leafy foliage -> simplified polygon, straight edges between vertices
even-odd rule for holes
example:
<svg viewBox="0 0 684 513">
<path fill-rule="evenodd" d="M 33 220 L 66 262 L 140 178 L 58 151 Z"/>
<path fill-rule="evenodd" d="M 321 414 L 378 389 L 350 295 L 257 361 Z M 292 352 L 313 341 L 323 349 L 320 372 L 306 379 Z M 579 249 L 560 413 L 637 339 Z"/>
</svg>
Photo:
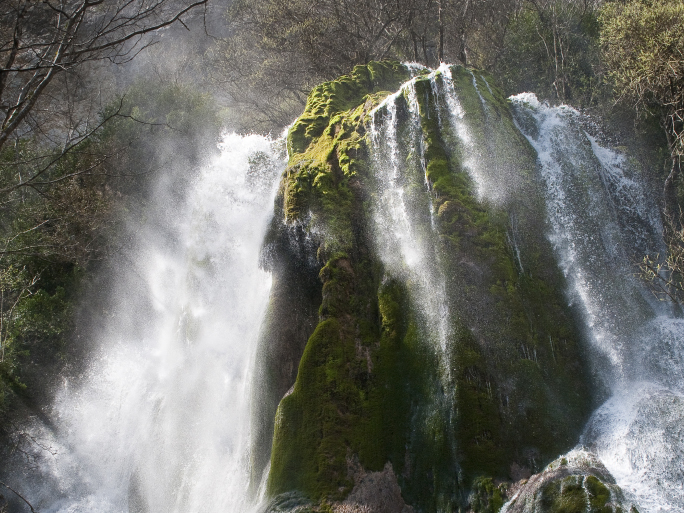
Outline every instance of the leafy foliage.
<svg viewBox="0 0 684 513">
<path fill-rule="evenodd" d="M 601 76 L 598 72 L 599 56 L 597 10 L 591 2 L 563 1 L 553 1 L 544 2 L 528 2 L 510 19 L 504 41 L 503 50 L 492 69 L 500 79 L 507 93 L 514 94 L 525 91 L 533 91 L 540 97 L 574 104 L 578 106 L 590 106 L 603 96 Z"/>
<path fill-rule="evenodd" d="M 684 151 L 684 141 L 682 132 L 684 109 L 684 4 L 677 0 L 634 0 L 625 4 L 616 2 L 606 4 L 601 11 L 600 20 L 602 24 L 601 41 L 603 48 L 603 58 L 609 76 L 614 82 L 618 97 L 631 102 L 638 109 L 664 109 L 666 129 L 671 137 L 670 143 L 673 154 L 682 155 Z"/>
<path fill-rule="evenodd" d="M 667 136 L 671 160 L 671 168 L 664 187 L 664 207 L 665 237 L 669 252 L 663 260 L 646 255 L 640 265 L 642 277 L 650 282 L 656 295 L 682 304 L 682 278 L 684 274 L 682 223 L 681 214 L 681 160 L 684 153 L 684 4 L 677 0 L 633 0 L 627 3 L 608 3 L 602 9 L 600 19 L 602 25 L 601 40 L 605 65 L 614 84 L 618 98 L 633 105 L 636 110 L 642 113 L 657 115 Z"/>
<path fill-rule="evenodd" d="M 214 149 L 224 120 L 224 111 L 217 109 L 212 97 L 187 85 L 177 84 L 164 84 L 154 80 L 133 83 L 120 98 L 109 105 L 103 115 L 106 117 L 118 112 L 104 127 L 98 138 L 98 145 L 108 157 L 103 167 L 109 177 L 109 183 L 124 195 L 138 199 L 146 197 L 152 177 L 172 170 L 191 169 L 208 157 Z"/>
</svg>

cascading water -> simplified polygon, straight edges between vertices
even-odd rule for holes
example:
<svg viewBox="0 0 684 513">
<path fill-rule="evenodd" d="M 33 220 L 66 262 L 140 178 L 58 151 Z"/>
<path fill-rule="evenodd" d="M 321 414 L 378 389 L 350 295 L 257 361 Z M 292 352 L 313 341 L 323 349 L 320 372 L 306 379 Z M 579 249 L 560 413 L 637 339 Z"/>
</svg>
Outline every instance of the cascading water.
<svg viewBox="0 0 684 513">
<path fill-rule="evenodd" d="M 369 129 L 376 193 L 375 214 L 375 238 L 384 262 L 395 274 L 400 275 L 407 270 L 413 275 L 404 277 L 416 283 L 416 303 L 435 330 L 439 345 L 444 351 L 452 334 L 449 327 L 450 319 L 444 273 L 441 267 L 435 228 L 435 214 L 426 175 L 420 105 L 416 96 L 415 82 L 419 77 L 429 80 L 438 123 L 445 137 L 452 136 L 448 141 L 451 151 L 458 154 L 475 184 L 479 198 L 501 206 L 520 186 L 506 170 L 506 165 L 498 162 L 495 155 L 483 156 L 489 149 L 477 144 L 482 142 L 473 135 L 453 82 L 451 67 L 444 63 L 435 71 L 416 64 L 409 64 L 409 69 L 414 77 L 400 87 L 398 92 L 390 95 L 371 112 L 371 123 Z M 398 104 L 402 102 L 408 114 L 408 120 L 399 119 Z M 486 113 L 487 105 L 478 89 L 476 78 L 471 78 Z M 490 92 L 489 84 L 481 77 Z M 430 226 L 426 221 L 429 212 Z M 430 116 L 429 108 L 425 115 Z"/>
<path fill-rule="evenodd" d="M 448 356 L 454 336 L 444 273 L 441 263 L 432 196 L 426 173 L 424 151 L 425 146 L 421 124 L 421 107 L 417 97 L 415 77 L 402 85 L 398 92 L 387 97 L 370 115 L 369 133 L 373 179 L 373 230 L 376 247 L 386 270 L 386 278 L 403 280 L 408 286 L 413 308 L 420 317 L 421 332 L 438 358 L 440 368 L 438 377 L 431 385 L 433 392 L 424 404 L 420 404 L 421 413 L 417 415 L 413 431 L 430 439 L 430 425 L 442 425 L 453 441 L 455 423 L 452 409 L 448 406 L 454 402 L 454 390 Z M 452 459 L 456 460 L 456 446 L 452 443 L 449 447 Z M 417 73 L 426 69 L 415 65 L 411 70 Z M 445 499 L 437 497 L 437 504 Z M 400 110 L 408 115 L 401 117 Z"/>
<path fill-rule="evenodd" d="M 275 185 L 284 165 L 273 142 L 262 137 L 232 135 L 223 138 L 220 156 L 191 182 L 180 201 L 172 179 L 157 189 L 148 219 L 137 231 L 137 244 L 120 272 L 115 306 L 83 382 L 75 387 L 65 381 L 49 416 L 54 420 L 54 430 L 38 424 L 29 428 L 31 436 L 52 448 L 51 454 L 32 447 L 39 472 L 30 469 L 24 482 L 16 485 L 20 462 L 14 468 L 13 482 L 40 512 L 243 512 L 248 509 L 249 451 L 249 388 L 258 333 L 269 295 L 271 276 L 259 268 L 259 253 L 273 205 Z"/>
<path fill-rule="evenodd" d="M 441 85 L 445 102 L 449 112 L 449 125 L 456 138 L 450 143 L 460 149 L 463 165 L 475 183 L 478 199 L 499 207 L 505 207 L 520 196 L 524 197 L 527 184 L 521 178 L 520 171 L 515 163 L 518 149 L 509 141 L 500 141 L 496 139 L 497 132 L 496 127 L 501 122 L 500 115 L 494 111 L 483 94 L 485 88 L 490 97 L 494 94 L 484 75 L 476 75 L 471 69 L 472 86 L 478 96 L 483 121 L 486 127 L 484 132 L 478 131 L 470 118 L 474 115 L 473 108 L 467 113 L 459 100 L 450 66 L 442 65 L 439 70 L 442 78 Z M 515 220 L 511 220 L 514 226 Z M 482 83 L 484 87 L 481 92 Z"/>
<path fill-rule="evenodd" d="M 419 103 L 416 99 L 415 78 L 402 85 L 398 92 L 387 97 L 371 114 L 371 124 L 369 130 L 376 192 L 375 211 L 375 239 L 384 263 L 395 276 L 401 276 L 413 284 L 416 306 L 426 318 L 428 325 L 434 328 L 432 334 L 440 351 L 446 349 L 449 339 L 449 315 L 444 282 L 435 245 L 434 217 L 423 165 Z M 406 122 L 408 126 L 402 138 L 397 109 L 400 98 L 406 102 L 409 118 Z M 414 154 L 406 155 L 401 150 L 402 146 L 418 150 Z"/>
<path fill-rule="evenodd" d="M 656 302 L 634 275 L 636 262 L 645 254 L 663 253 L 659 215 L 624 157 L 603 147 L 582 128 L 580 115 L 568 106 L 550 107 L 537 101 L 533 94 L 512 96 L 517 124 L 538 153 L 551 230 L 549 235 L 569 284 L 570 297 L 583 312 L 588 334 L 600 361 L 595 364 L 613 395 L 590 418 L 580 443 L 598 456 L 626 493 L 638 503 L 641 511 L 684 511 L 684 366 L 681 355 L 684 348 L 684 322 L 672 316 L 665 306 Z"/>
<path fill-rule="evenodd" d="M 452 163 L 446 172 L 465 171 L 483 210 L 506 221 L 495 226 L 506 234 L 495 255 L 516 258 L 508 268 L 522 275 L 531 274 L 523 264 L 530 226 L 546 228 L 569 286 L 570 299 L 583 314 L 597 368 L 612 396 L 592 415 L 579 444 L 566 458 L 572 462 L 592 459 L 594 453 L 643 511 L 684 511 L 684 323 L 651 296 L 634 276 L 633 261 L 664 250 L 655 207 L 624 158 L 601 145 L 584 130 L 578 114 L 570 108 L 541 105 L 532 94 L 512 98 L 516 124 L 537 153 L 548 224 L 529 221 L 538 213 L 534 206 L 525 205 L 527 190 L 535 192 L 534 157 L 528 169 L 519 169 L 515 145 L 523 141 L 483 75 L 443 65 L 437 70 L 408 65 L 413 78 L 370 113 L 370 221 L 373 243 L 389 280 L 405 283 L 422 336 L 432 344 L 441 368 L 430 376 L 432 396 L 415 407 L 410 426 L 431 442 L 436 433 L 449 441 L 439 447 L 451 460 L 445 466 L 449 477 L 433 491 L 446 511 L 462 499 L 450 495 L 471 485 L 457 476 L 463 449 L 454 442 L 471 420 L 458 411 L 457 387 L 471 387 L 471 403 L 492 405 L 492 417 L 512 422 L 535 416 L 527 402 L 547 400 L 540 394 L 517 390 L 519 411 L 509 406 L 509 396 L 526 383 L 553 383 L 522 372 L 538 368 L 537 347 L 542 350 L 547 338 L 515 348 L 501 326 L 511 323 L 494 318 L 512 307 L 489 303 L 486 295 L 504 297 L 504 284 L 478 289 L 485 265 L 460 248 L 457 262 L 448 268 L 447 253 L 455 247 L 441 244 L 437 189 L 428 179 L 427 151 L 430 126 Z M 270 276 L 257 265 L 283 163 L 273 142 L 256 136 L 225 136 L 220 157 L 179 194 L 171 178 L 159 186 L 146 222 L 134 229 L 137 243 L 121 269 L 115 304 L 85 377 L 76 384 L 65 382 L 49 415 L 54 425 L 36 423 L 26 429 L 48 452 L 35 445 L 28 454 L 39 470 L 32 469 L 18 484 L 18 459 L 12 477 L 17 488 L 42 512 L 133 512 L 249 511 L 252 499 L 246 496 L 250 481 L 250 388 L 256 342 L 269 298 Z M 473 348 L 482 339 L 512 366 L 503 368 L 531 379 L 517 384 L 503 376 L 494 391 L 484 363 L 460 370 L 465 377 L 459 382 L 457 352 L 458 322 L 473 332 Z M 476 237 L 477 232 L 464 222 L 456 227 L 459 236 Z M 533 449 L 518 460 L 537 471 Z M 486 445 L 496 433 L 472 431 Z M 549 336 L 550 357 L 555 365 L 554 340 Z M 499 425 L 484 417 L 478 420 L 486 427 Z M 507 119 L 509 131 L 495 129 Z"/>
<path fill-rule="evenodd" d="M 659 213 L 626 158 L 604 147 L 584 129 L 578 113 L 569 107 L 550 107 L 540 104 L 532 94 L 513 97 L 516 124 L 538 154 L 550 229 L 549 237 L 568 283 L 571 302 L 578 305 L 585 319 L 587 332 L 597 355 L 594 365 L 613 395 L 596 411 L 588 423 L 579 444 L 594 452 L 641 511 L 684 511 L 684 429 L 680 428 L 684 415 L 684 359 L 684 323 L 673 316 L 669 307 L 658 302 L 635 276 L 635 262 L 647 254 L 664 253 Z M 422 276 L 422 298 L 447 297 L 438 293 L 439 264 L 425 267 L 426 256 L 434 253 L 433 242 L 419 235 L 429 233 L 406 201 L 406 185 L 417 186 L 406 177 L 407 162 L 423 151 L 418 104 L 413 100 L 415 77 L 377 108 L 373 123 L 370 130 L 376 172 L 383 185 L 376 217 L 386 262 L 398 269 L 403 265 Z M 500 207 L 516 200 L 526 186 L 515 167 L 487 148 L 487 134 L 478 134 L 457 94 L 449 65 L 433 71 L 413 67 L 430 81 L 442 133 L 474 182 L 480 200 Z M 487 81 L 470 73 L 485 119 L 495 116 L 482 93 L 493 93 Z M 404 98 L 412 127 L 406 141 L 398 139 L 397 103 Z M 508 238 L 521 266 L 514 213 Z M 569 458 L 582 460 L 580 448 Z M 403 155 L 398 148 L 412 147 Z"/>
</svg>

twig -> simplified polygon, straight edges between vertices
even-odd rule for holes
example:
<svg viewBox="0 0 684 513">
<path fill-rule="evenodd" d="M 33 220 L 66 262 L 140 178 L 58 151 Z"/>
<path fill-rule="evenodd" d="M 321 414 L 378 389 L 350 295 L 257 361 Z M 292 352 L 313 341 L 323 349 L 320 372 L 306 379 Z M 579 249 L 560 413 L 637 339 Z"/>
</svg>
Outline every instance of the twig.
<svg viewBox="0 0 684 513">
<path fill-rule="evenodd" d="M 36 513 L 36 511 L 29 501 L 22 495 L 18 492 L 8 485 L 1 481 L 0 480 L 0 485 L 1 485 L 8 489 L 16 495 L 28 505 L 32 513 Z"/>
</svg>

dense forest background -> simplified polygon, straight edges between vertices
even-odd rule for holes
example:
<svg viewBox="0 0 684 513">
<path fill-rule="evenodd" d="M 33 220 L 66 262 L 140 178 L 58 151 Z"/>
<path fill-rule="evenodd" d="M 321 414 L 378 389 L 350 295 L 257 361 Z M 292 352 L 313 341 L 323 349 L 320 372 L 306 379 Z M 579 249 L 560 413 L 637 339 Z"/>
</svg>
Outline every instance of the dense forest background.
<svg viewBox="0 0 684 513">
<path fill-rule="evenodd" d="M 670 247 L 669 259 L 634 263 L 664 296 L 681 302 L 683 245 L 680 217 L 683 187 L 680 172 L 684 102 L 684 5 L 681 0 L 324 0 L 42 0 L 5 0 L 0 9 L 0 433 L 5 445 L 19 447 L 26 441 L 16 420 L 29 413 L 39 415 L 59 375 L 78 375 L 90 335 L 107 315 L 108 268 L 120 265 L 136 220 L 145 218 L 146 204 L 157 182 L 167 176 L 192 178 L 193 171 L 213 156 L 222 130 L 277 134 L 302 111 L 311 88 L 372 60 L 393 59 L 436 67 L 441 62 L 460 63 L 490 71 L 508 95 L 530 90 L 549 103 L 568 103 L 609 127 L 615 144 L 626 146 L 659 188 Z"/>
</svg>

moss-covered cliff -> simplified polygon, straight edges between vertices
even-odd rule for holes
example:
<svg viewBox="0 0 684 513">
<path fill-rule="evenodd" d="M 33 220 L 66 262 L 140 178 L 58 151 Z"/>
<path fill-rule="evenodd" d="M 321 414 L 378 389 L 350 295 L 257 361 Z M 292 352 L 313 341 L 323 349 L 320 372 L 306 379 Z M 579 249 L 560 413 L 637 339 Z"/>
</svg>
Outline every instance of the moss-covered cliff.
<svg viewBox="0 0 684 513">
<path fill-rule="evenodd" d="M 267 492 L 271 496 L 297 491 L 317 504 L 332 504 L 333 509 L 360 501 L 376 483 L 394 481 L 402 495 L 387 511 L 456 511 L 471 507 L 479 512 L 499 509 L 502 491 L 491 483 L 528 477 L 573 445 L 590 409 L 588 380 L 577 331 L 563 297 L 563 279 L 556 267 L 545 233 L 544 209 L 536 180 L 536 155 L 514 125 L 505 99 L 484 75 L 457 66 L 434 73 L 414 69 L 415 77 L 389 102 L 381 102 L 410 78 L 410 69 L 396 63 L 372 63 L 313 90 L 304 113 L 291 128 L 288 137 L 289 160 L 276 205 L 277 214 L 264 252 L 276 278 L 271 306 L 261 343 L 261 406 L 257 413 L 255 483 L 265 465 L 267 443 L 274 429 Z M 379 200 L 383 186 L 382 137 L 372 140 L 368 130 L 381 126 L 389 108 L 393 108 L 401 184 L 411 223 L 415 224 L 433 281 L 425 286 L 407 264 L 391 264 L 377 241 Z M 439 298 L 429 296 L 438 277 Z M 380 496 L 393 486 L 375 485 Z M 435 343 L 438 330 L 444 343 Z"/>
</svg>

